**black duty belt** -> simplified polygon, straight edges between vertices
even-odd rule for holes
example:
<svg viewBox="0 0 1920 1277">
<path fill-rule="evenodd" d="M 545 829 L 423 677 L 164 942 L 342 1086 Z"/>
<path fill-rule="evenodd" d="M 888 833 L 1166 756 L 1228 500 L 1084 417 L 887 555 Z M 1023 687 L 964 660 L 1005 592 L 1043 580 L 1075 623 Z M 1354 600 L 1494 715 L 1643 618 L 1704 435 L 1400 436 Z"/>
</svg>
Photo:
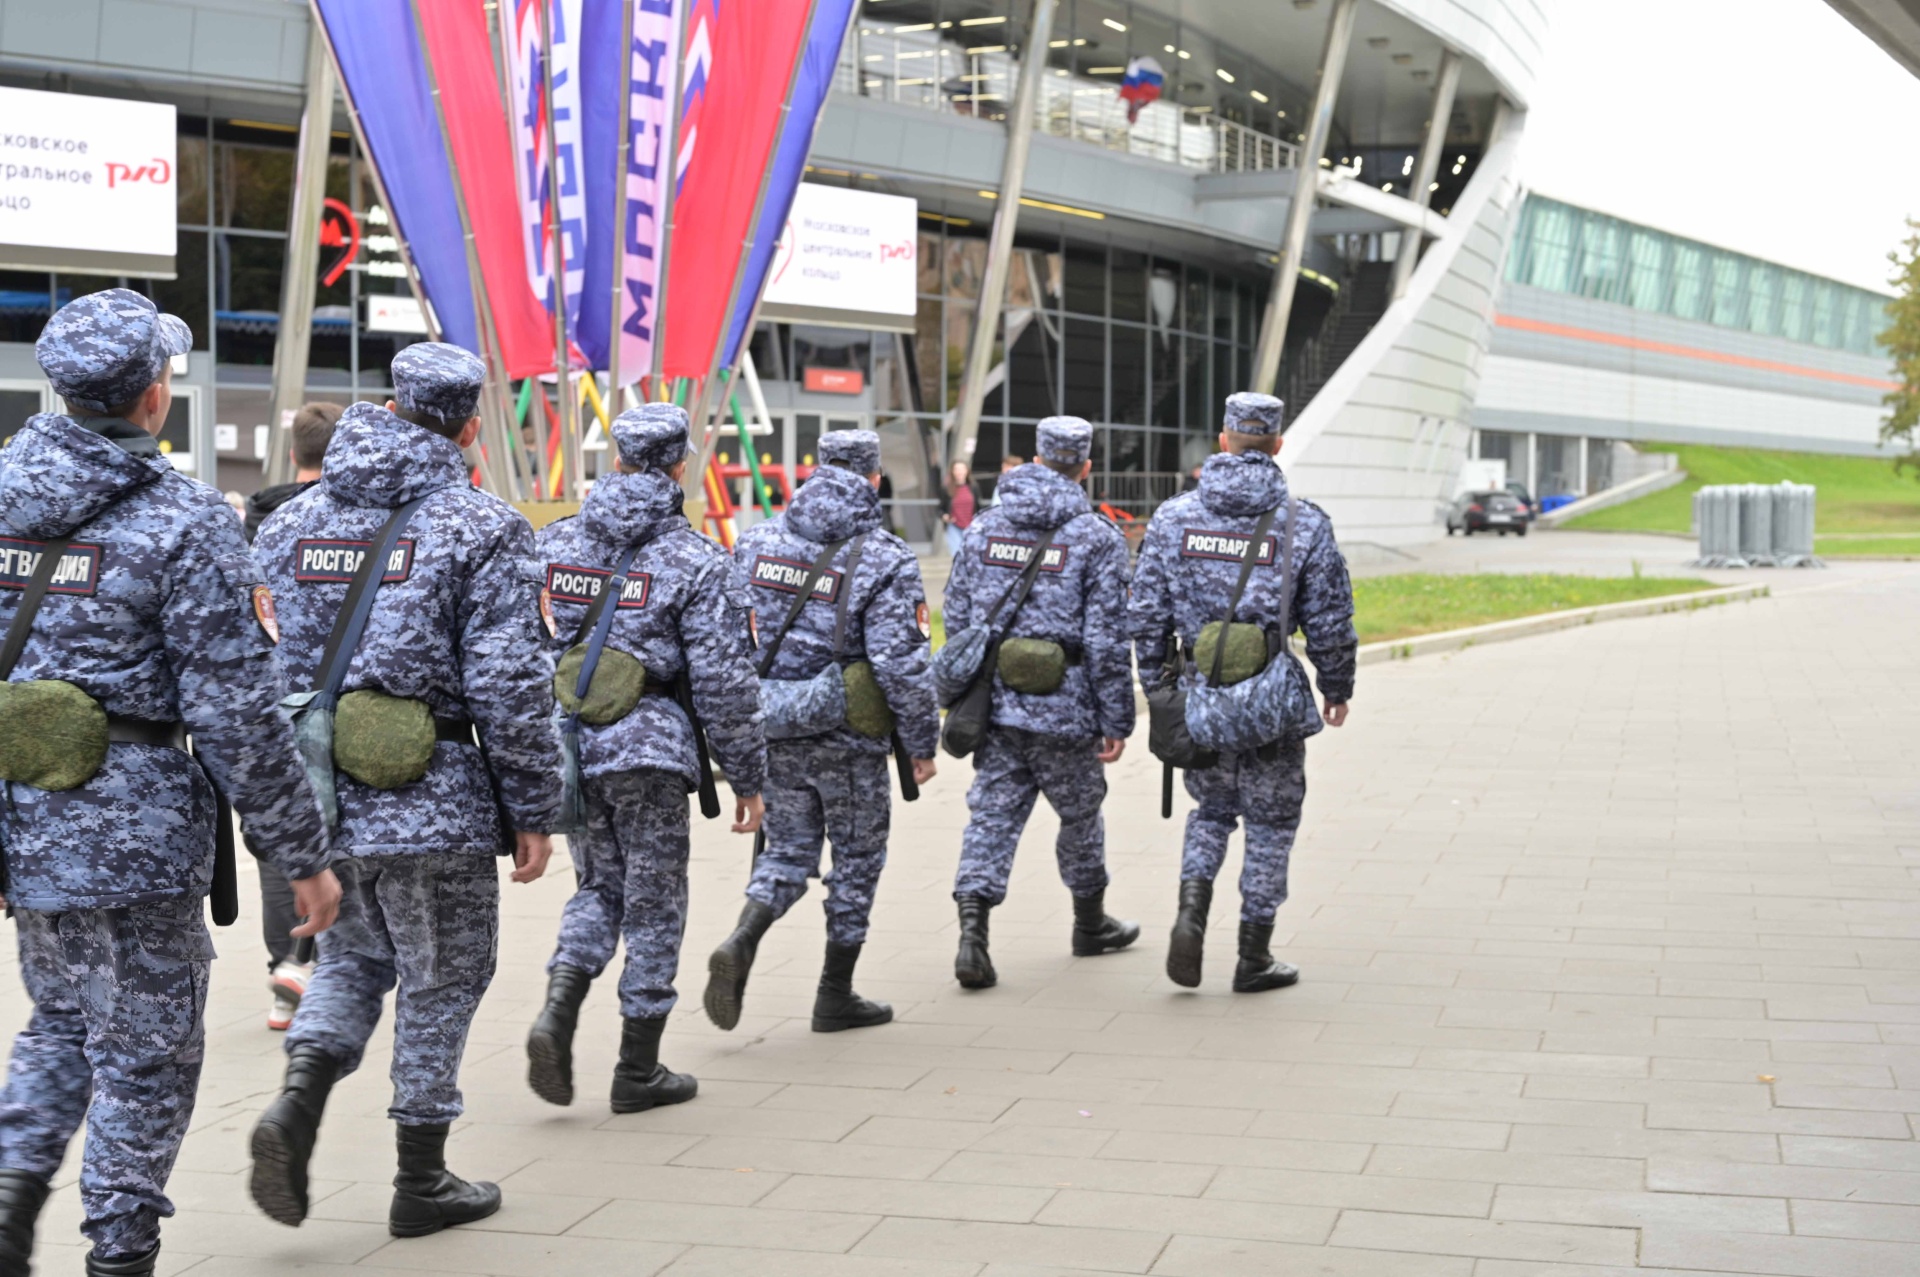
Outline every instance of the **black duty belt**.
<svg viewBox="0 0 1920 1277">
<path fill-rule="evenodd" d="M 475 745 L 475 725 L 471 720 L 434 717 L 436 741 Z"/>
<path fill-rule="evenodd" d="M 131 743 L 182 750 L 187 749 L 187 734 L 184 722 L 163 722 L 108 715 L 107 736 L 110 743 Z"/>
</svg>

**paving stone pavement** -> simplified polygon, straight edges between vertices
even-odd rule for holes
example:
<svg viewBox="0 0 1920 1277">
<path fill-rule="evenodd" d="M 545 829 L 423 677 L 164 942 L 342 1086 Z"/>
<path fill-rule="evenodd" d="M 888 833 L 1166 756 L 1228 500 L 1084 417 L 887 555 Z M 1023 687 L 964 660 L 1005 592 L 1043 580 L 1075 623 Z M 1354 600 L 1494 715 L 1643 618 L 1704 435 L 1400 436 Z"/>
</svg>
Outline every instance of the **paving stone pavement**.
<svg viewBox="0 0 1920 1277">
<path fill-rule="evenodd" d="M 570 874 L 505 888 L 501 970 L 476 1025 L 464 1078 L 470 1112 L 449 1146 L 461 1172 L 502 1182 L 507 1206 L 494 1220 L 427 1239 L 393 1242 L 382 1227 L 392 1166 L 385 1037 L 337 1092 L 317 1153 L 314 1219 L 295 1232 L 261 1218 L 244 1195 L 247 1130 L 279 1078 L 278 1038 L 264 1028 L 263 958 L 251 923 L 220 934 L 205 1085 L 176 1179 L 162 1271 L 206 1277 L 270 1274 L 718 1275 L 1028 1277 L 1075 1272 L 1363 1277 L 1616 1277 L 1624 1272 L 1880 1277 L 1920 1272 L 1920 793 L 1917 789 L 1920 569 L 1856 564 L 1748 604 L 1621 622 L 1364 670 L 1352 722 L 1311 745 L 1308 812 L 1276 941 L 1305 972 L 1298 988 L 1250 997 L 1229 994 L 1234 892 L 1222 890 L 1202 989 L 1177 991 L 1161 973 L 1175 893 L 1177 827 L 1157 818 L 1158 775 L 1140 739 L 1115 771 L 1109 819 L 1116 911 L 1146 924 L 1135 950 L 1088 960 L 1068 955 L 1069 903 L 1051 862 L 1052 817 L 1036 816 L 994 931 L 1001 986 L 972 994 L 953 986 L 950 888 L 968 768 L 948 761 L 920 804 L 901 811 L 860 988 L 897 1006 L 893 1026 L 815 1036 L 806 1021 L 823 936 L 815 891 L 766 940 L 740 1029 L 721 1034 L 697 1010 L 705 955 L 736 914 L 749 846 L 712 823 L 697 830 L 684 1000 L 667 1037 L 668 1061 L 702 1079 L 693 1104 L 616 1119 L 602 1103 L 617 1036 L 612 981 L 597 985 L 585 1011 L 577 1104 L 555 1110 L 526 1091 L 521 1046 Z M 80 1272 L 72 1160 L 44 1220 L 41 1273 Z M 0 977 L 0 1024 L 24 1021 L 17 976 Z"/>
</svg>

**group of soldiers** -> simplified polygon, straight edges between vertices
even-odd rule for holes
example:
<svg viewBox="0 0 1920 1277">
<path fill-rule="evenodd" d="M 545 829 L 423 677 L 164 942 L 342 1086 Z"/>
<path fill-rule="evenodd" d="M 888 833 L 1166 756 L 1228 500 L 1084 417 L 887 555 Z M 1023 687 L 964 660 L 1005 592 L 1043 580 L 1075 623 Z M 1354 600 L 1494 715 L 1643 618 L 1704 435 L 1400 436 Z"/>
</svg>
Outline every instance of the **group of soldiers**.
<svg viewBox="0 0 1920 1277">
<path fill-rule="evenodd" d="M 740 922 L 710 957 L 704 1008 L 722 1030 L 739 1023 L 758 943 L 832 857 L 825 879 L 826 948 L 811 1024 L 822 1033 L 885 1024 L 893 1011 L 853 988 L 887 851 L 894 762 L 913 786 L 932 781 L 942 731 L 927 601 L 915 553 L 886 527 L 878 436 L 862 430 L 823 435 L 816 468 L 783 512 L 747 530 L 729 555 L 681 512 L 690 423 L 678 407 L 649 403 L 614 420 L 615 471 L 594 483 L 579 513 L 541 530 L 469 480 L 484 363 L 458 346 L 419 342 L 393 359 L 391 401 L 355 404 L 338 420 L 319 475 L 266 518 L 251 549 L 219 493 L 176 472 L 155 441 L 170 401 L 170 360 L 191 347 L 187 326 L 132 290 L 112 289 L 69 302 L 47 324 L 36 353 L 65 410 L 29 418 L 0 455 L 0 891 L 16 926 L 32 1019 L 16 1039 L 0 1104 L 0 1277 L 29 1273 L 36 1220 L 73 1133 L 88 1125 L 79 1183 L 90 1275 L 153 1273 L 170 1171 L 194 1110 L 212 946 L 202 898 L 232 917 L 231 807 L 267 875 L 290 882 L 297 936 L 318 935 L 318 959 L 287 1034 L 285 1083 L 251 1133 L 251 1196 L 271 1218 L 297 1226 L 309 1212 L 308 1169 L 331 1088 L 356 1067 L 393 992 L 394 1236 L 419 1236 L 494 1213 L 501 1191 L 450 1172 L 444 1156 L 467 1031 L 497 964 L 500 854 L 518 884 L 543 875 L 555 832 L 566 832 L 576 877 L 527 1046 L 529 1085 L 544 1101 L 574 1101 L 573 1043 L 584 997 L 624 943 L 614 1112 L 692 1100 L 698 1083 L 660 1060 L 686 918 L 691 793 L 714 815 L 713 762 L 734 794 L 732 830 L 759 837 Z M 1177 656 L 1226 613 L 1280 637 L 1303 629 L 1330 724 L 1344 720 L 1357 654 L 1347 573 L 1326 515 L 1286 494 L 1279 400 L 1237 394 L 1198 488 L 1160 506 L 1132 569 L 1126 539 L 1085 495 L 1094 432 L 1077 417 L 1040 422 L 1037 460 L 1002 475 L 995 504 L 970 527 L 943 597 L 946 633 L 986 626 L 998 645 L 956 878 L 959 984 L 992 987 L 988 915 L 1004 899 L 1018 839 L 1039 795 L 1059 813 L 1058 866 L 1073 901 L 1072 952 L 1092 956 L 1132 945 L 1140 928 L 1105 911 L 1104 774 L 1135 730 L 1134 658 L 1149 693 L 1180 676 Z M 1247 825 L 1235 991 L 1282 988 L 1298 976 L 1269 949 L 1304 791 L 1302 740 L 1289 738 L 1194 769 L 1168 975 L 1198 985 L 1211 889 L 1237 822 Z M 1298 515 L 1260 539 L 1283 502 Z"/>
</svg>

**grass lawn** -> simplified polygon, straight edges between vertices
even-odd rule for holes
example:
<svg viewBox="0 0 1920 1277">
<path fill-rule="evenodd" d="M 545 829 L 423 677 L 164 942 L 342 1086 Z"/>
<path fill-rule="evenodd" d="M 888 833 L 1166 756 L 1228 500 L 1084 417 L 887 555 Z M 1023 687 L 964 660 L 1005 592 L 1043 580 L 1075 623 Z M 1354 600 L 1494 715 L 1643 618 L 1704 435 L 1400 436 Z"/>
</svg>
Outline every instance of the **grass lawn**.
<svg viewBox="0 0 1920 1277">
<path fill-rule="evenodd" d="M 1405 574 L 1355 579 L 1356 627 L 1361 643 L 1402 638 L 1555 611 L 1713 589 L 1711 582 L 1693 578 L 1649 577 L 1604 578 L 1545 574 L 1485 574 L 1475 575 Z M 937 610 L 932 613 L 933 648 L 944 646 L 944 620 Z"/>
<path fill-rule="evenodd" d="M 1356 625 L 1362 643 L 1409 637 L 1562 610 L 1714 589 L 1712 583 L 1700 579 L 1644 576 L 1606 578 L 1551 574 L 1482 574 L 1474 575 L 1404 574 L 1355 579 Z"/>
<path fill-rule="evenodd" d="M 1890 459 L 1686 445 L 1651 445 L 1649 450 L 1674 452 L 1688 477 L 1683 483 L 1648 496 L 1573 519 L 1560 526 L 1573 529 L 1691 533 L 1692 493 L 1706 484 L 1797 482 L 1817 485 L 1816 528 L 1821 537 L 1819 554 L 1877 554 L 1906 552 L 1879 548 L 1878 538 L 1911 536 L 1920 550 L 1920 483 L 1911 473 L 1897 474 Z M 1875 541 L 1849 545 L 1823 539 L 1830 534 L 1875 534 Z"/>
</svg>

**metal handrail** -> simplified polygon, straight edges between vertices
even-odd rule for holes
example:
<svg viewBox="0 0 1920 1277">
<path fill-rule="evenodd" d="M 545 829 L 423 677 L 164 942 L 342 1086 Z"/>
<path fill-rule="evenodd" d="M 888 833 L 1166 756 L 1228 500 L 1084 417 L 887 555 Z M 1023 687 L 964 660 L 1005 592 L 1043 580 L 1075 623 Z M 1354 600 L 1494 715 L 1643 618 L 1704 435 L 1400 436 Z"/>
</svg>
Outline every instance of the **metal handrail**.
<svg viewBox="0 0 1920 1277">
<path fill-rule="evenodd" d="M 1215 116 L 1162 102 L 1148 103 L 1131 124 L 1114 82 L 1059 74 L 1046 76 L 1036 100 L 1034 125 L 1038 132 L 1208 173 L 1269 171 L 1296 167 L 1298 148 L 1291 142 Z M 864 34 L 857 24 L 841 51 L 832 86 L 836 92 L 972 118 L 1004 120 L 1019 68 L 1018 58 L 1000 49 L 987 52 L 963 50 L 927 31 Z"/>
</svg>

